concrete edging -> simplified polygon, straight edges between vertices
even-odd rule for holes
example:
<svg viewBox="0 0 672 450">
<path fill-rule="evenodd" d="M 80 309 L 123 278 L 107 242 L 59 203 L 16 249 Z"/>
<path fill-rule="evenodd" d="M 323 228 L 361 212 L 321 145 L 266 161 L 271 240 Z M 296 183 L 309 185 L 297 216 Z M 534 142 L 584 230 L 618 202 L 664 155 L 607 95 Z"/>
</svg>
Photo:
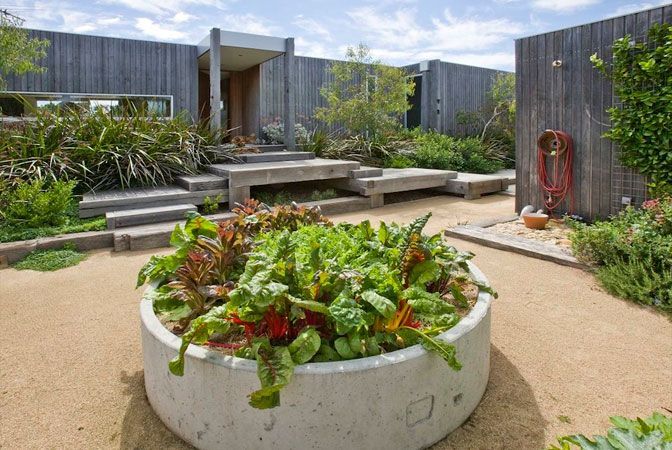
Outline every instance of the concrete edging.
<svg viewBox="0 0 672 450">
<path fill-rule="evenodd" d="M 453 328 L 438 337 L 455 345 L 463 369 L 455 373 L 441 358 L 418 345 L 374 357 L 327 363 L 311 363 L 298 366 L 290 383 L 281 393 L 281 406 L 268 410 L 256 410 L 250 407 L 246 395 L 259 387 L 256 371 L 256 362 L 226 355 L 191 344 L 186 353 L 185 375 L 181 377 L 172 376 L 167 369 L 168 361 L 177 355 L 181 339 L 165 329 L 154 313 L 150 300 L 143 300 L 140 306 L 145 384 L 149 401 L 158 416 L 176 434 L 200 449 L 228 448 L 233 449 L 349 448 L 356 449 L 416 449 L 425 448 L 442 439 L 465 421 L 480 402 L 489 379 L 490 325 L 491 294 L 481 292 L 472 311 Z M 471 263 L 471 274 L 480 282 L 487 283 L 487 278 Z"/>
<path fill-rule="evenodd" d="M 10 264 L 18 261 L 24 257 L 29 253 L 36 250 L 57 249 L 61 248 L 66 244 L 73 244 L 79 251 L 84 251 L 112 247 L 114 243 L 114 230 L 105 230 L 103 231 L 94 231 L 68 234 L 39 238 L 32 240 L 19 241 L 4 243 L 0 243 L 0 261 L 5 260 Z"/>
<path fill-rule="evenodd" d="M 561 251 L 554 246 L 546 245 L 536 241 L 516 236 L 511 236 L 493 232 L 486 228 L 498 223 L 516 220 L 509 218 L 505 220 L 483 222 L 483 226 L 471 225 L 464 225 L 444 230 L 444 236 L 456 238 L 469 241 L 489 247 L 517 253 L 530 257 L 553 262 L 559 264 L 584 270 L 588 270 L 589 266 L 580 262 L 573 256 L 565 253 Z"/>
</svg>

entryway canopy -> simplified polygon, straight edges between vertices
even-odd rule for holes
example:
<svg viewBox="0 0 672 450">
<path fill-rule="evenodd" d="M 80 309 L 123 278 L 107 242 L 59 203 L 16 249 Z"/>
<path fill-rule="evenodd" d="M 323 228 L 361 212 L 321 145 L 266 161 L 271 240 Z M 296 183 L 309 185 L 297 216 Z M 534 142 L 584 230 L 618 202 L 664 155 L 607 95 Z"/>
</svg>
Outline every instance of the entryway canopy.
<svg viewBox="0 0 672 450">
<path fill-rule="evenodd" d="M 286 39 L 284 38 L 226 31 L 220 31 L 220 42 L 219 51 L 221 71 L 241 71 L 249 68 L 281 55 L 286 51 Z M 211 37 L 207 35 L 198 45 L 198 65 L 201 70 L 210 69 L 211 51 Z"/>
</svg>

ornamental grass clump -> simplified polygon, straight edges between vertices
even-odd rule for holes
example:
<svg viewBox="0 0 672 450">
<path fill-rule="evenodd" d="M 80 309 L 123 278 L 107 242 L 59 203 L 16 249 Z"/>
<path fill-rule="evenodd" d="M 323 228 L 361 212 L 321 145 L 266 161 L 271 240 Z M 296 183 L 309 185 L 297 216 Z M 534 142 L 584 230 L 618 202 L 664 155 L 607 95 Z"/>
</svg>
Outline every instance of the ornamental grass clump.
<svg viewBox="0 0 672 450">
<path fill-rule="evenodd" d="M 253 200 L 237 210 L 238 218 L 217 226 L 194 213 L 184 227 L 176 226 L 171 242 L 178 248 L 174 254 L 151 259 L 140 272 L 138 286 L 150 281 L 155 287 L 145 295 L 153 302 L 155 312 L 165 322 L 177 324 L 172 330 L 183 337 L 178 356 L 168 364 L 174 375 L 183 375 L 185 368 L 185 352 L 190 344 L 206 345 L 225 350 L 239 357 L 256 360 L 261 387 L 250 395 L 250 405 L 256 408 L 271 408 L 280 405 L 280 390 L 290 382 L 296 365 L 312 362 L 338 361 L 377 355 L 419 344 L 439 355 L 456 371 L 461 367 L 453 346 L 435 336 L 458 324 L 462 314 L 471 307 L 479 290 L 491 291 L 470 278 L 467 262 L 473 255 L 459 252 L 442 241 L 440 235 L 426 236 L 421 233 L 431 214 L 420 217 L 407 226 L 381 223 L 377 230 L 368 222 L 333 225 L 315 209 L 285 205 L 271 212 Z"/>
</svg>

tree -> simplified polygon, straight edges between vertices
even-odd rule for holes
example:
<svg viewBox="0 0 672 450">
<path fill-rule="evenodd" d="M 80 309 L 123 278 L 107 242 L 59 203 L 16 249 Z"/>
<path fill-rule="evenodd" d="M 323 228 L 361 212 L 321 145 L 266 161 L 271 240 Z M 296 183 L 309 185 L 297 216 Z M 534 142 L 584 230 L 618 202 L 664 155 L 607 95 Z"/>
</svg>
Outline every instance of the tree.
<svg viewBox="0 0 672 450">
<path fill-rule="evenodd" d="M 50 41 L 34 38 L 30 38 L 27 30 L 21 28 L 25 20 L 11 14 L 5 10 L 0 10 L 0 89 L 4 89 L 6 85 L 5 76 L 11 74 L 21 75 L 29 72 L 38 73 L 42 72 L 46 69 L 38 65 L 35 61 L 45 57 L 46 55 L 46 48 L 50 45 Z"/>
<path fill-rule="evenodd" d="M 316 117 L 330 124 L 341 124 L 353 134 L 365 134 L 371 139 L 401 126 L 398 117 L 409 109 L 408 97 L 414 93 L 415 84 L 402 69 L 384 65 L 371 57 L 368 46 L 361 44 L 356 48 L 349 47 L 346 54 L 346 61 L 334 63 L 330 69 L 334 81 L 322 87 L 320 93 L 326 100 L 329 106 L 316 109 Z"/>
<path fill-rule="evenodd" d="M 493 78 L 493 83 L 487 94 L 486 102 L 478 111 L 472 112 L 462 112 L 458 113 L 458 122 L 464 124 L 478 124 L 478 135 L 483 142 L 485 142 L 489 133 L 493 128 L 497 128 L 496 134 L 504 134 L 513 136 L 515 121 L 515 74 L 511 73 L 498 73 Z"/>
</svg>

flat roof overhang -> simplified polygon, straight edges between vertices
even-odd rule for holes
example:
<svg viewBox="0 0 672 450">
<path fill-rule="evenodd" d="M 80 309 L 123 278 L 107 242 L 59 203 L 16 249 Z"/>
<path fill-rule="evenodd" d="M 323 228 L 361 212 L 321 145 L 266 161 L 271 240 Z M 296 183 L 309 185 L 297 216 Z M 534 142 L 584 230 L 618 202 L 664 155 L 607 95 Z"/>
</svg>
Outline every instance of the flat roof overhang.
<svg viewBox="0 0 672 450">
<path fill-rule="evenodd" d="M 226 31 L 220 31 L 221 39 L 220 55 L 221 59 L 221 71 L 241 71 L 249 68 L 281 55 L 285 52 L 286 41 L 284 38 Z M 210 58 L 210 37 L 206 36 L 198 45 L 198 66 L 200 70 L 209 70 Z"/>
</svg>

